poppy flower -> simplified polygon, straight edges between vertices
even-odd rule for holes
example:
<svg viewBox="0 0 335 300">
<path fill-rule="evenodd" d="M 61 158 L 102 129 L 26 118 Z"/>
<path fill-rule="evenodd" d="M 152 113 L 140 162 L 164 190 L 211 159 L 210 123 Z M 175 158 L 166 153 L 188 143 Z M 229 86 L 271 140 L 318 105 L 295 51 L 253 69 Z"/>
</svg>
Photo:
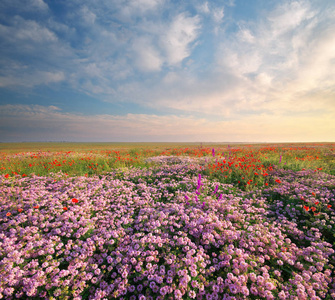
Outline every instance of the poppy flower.
<svg viewBox="0 0 335 300">
<path fill-rule="evenodd" d="M 280 183 L 282 182 L 278 179 L 276 179 L 275 182 Z"/>
<path fill-rule="evenodd" d="M 9 212 L 7 212 L 6 215 L 8 217 L 12 214 Z"/>
<path fill-rule="evenodd" d="M 63 207 L 63 211 L 64 209 L 65 211 L 69 209 L 67 207 Z"/>
<path fill-rule="evenodd" d="M 307 206 L 302 207 L 307 211 L 309 211 L 309 207 Z"/>
<path fill-rule="evenodd" d="M 19 213 L 23 211 L 23 209 L 22 208 L 18 208 L 17 210 Z"/>
<path fill-rule="evenodd" d="M 72 200 L 73 203 L 78 203 L 78 199 L 74 198 Z"/>
<path fill-rule="evenodd" d="M 33 207 L 36 209 L 38 209 L 40 207 L 37 205 Z"/>
<path fill-rule="evenodd" d="M 314 213 L 316 209 L 317 208 L 313 207 L 311 209 Z"/>
<path fill-rule="evenodd" d="M 329 204 L 328 206 L 327 204 L 327 208 L 331 208 L 333 206 Z"/>
<path fill-rule="evenodd" d="M 315 202 L 315 205 L 318 205 L 319 203 L 319 201 Z"/>
</svg>

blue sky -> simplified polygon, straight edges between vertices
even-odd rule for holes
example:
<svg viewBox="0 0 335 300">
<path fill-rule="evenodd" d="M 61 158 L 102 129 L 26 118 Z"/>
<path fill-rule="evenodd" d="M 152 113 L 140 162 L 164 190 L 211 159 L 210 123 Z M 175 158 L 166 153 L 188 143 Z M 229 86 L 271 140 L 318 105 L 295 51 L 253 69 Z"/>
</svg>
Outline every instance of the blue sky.
<svg viewBox="0 0 335 300">
<path fill-rule="evenodd" d="M 60 0 L 56 1 L 38 0 L 1 0 L 0 5 L 0 142 L 39 141 L 85 141 L 118 142 L 122 141 L 211 142 L 335 142 L 335 0 L 287 1 L 259 0 L 184 1 L 160 0 Z"/>
</svg>

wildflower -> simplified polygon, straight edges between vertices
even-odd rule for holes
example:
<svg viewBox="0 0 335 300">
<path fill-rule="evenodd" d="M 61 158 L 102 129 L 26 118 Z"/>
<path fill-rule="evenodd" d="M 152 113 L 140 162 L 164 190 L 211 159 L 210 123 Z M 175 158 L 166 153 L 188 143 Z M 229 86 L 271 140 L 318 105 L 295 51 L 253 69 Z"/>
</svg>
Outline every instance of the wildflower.
<svg viewBox="0 0 335 300">
<path fill-rule="evenodd" d="M 191 290 L 190 292 L 189 290 L 189 297 L 193 299 L 197 296 L 196 295 L 195 291 Z"/>
<path fill-rule="evenodd" d="M 328 203 L 327 208 L 331 208 L 333 206 L 329 204 Z"/>
<path fill-rule="evenodd" d="M 38 209 L 39 207 L 39 205 L 34 206 L 35 209 Z"/>
<path fill-rule="evenodd" d="M 74 198 L 72 198 L 72 202 L 74 203 L 78 203 L 78 199 Z"/>
<path fill-rule="evenodd" d="M 314 213 L 316 209 L 317 208 L 313 207 L 311 209 Z"/>
<path fill-rule="evenodd" d="M 307 206 L 302 207 L 307 211 L 309 211 L 309 207 Z"/>
<path fill-rule="evenodd" d="M 63 211 L 64 209 L 65 211 L 69 209 L 67 207 L 63 207 Z"/>
<path fill-rule="evenodd" d="M 12 214 L 9 212 L 7 212 L 6 215 L 8 217 Z"/>
<path fill-rule="evenodd" d="M 278 179 L 276 179 L 275 182 L 280 183 L 282 182 Z"/>
<path fill-rule="evenodd" d="M 19 213 L 23 211 L 23 209 L 22 208 L 18 208 L 17 210 Z"/>
</svg>

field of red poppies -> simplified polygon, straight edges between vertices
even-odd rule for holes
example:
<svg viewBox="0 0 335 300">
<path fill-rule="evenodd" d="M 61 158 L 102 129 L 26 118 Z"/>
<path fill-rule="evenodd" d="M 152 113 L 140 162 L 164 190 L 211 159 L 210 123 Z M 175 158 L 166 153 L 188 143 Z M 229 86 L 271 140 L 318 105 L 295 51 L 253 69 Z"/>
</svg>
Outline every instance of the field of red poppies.
<svg viewBox="0 0 335 300">
<path fill-rule="evenodd" d="M 62 148 L 42 145 L 24 149 L 4 145 L 0 150 L 0 297 L 7 299 L 252 299 L 335 299 L 335 209 L 335 144 L 237 145 L 107 145 L 66 145 Z"/>
</svg>

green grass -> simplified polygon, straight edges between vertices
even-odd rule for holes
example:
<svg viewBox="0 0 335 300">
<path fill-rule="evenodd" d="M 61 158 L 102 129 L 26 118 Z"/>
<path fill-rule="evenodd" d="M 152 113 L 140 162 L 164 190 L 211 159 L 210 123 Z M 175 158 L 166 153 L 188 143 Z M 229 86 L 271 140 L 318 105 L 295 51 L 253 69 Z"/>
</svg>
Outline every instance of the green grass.
<svg viewBox="0 0 335 300">
<path fill-rule="evenodd" d="M 163 155 L 201 157 L 205 156 L 212 157 L 211 148 L 215 148 L 215 157 L 220 163 L 224 160 L 229 161 L 245 158 L 250 161 L 257 160 L 257 165 L 266 168 L 275 165 L 281 168 L 294 170 L 311 169 L 320 169 L 324 172 L 335 175 L 335 144 L 328 143 L 320 144 L 254 144 L 250 145 L 242 144 L 228 144 L 182 143 L 0 143 L 0 174 L 19 175 L 23 176 L 33 174 L 42 176 L 52 173 L 62 172 L 72 176 L 102 174 L 118 168 L 138 167 L 142 168 L 150 166 L 145 160 L 149 157 Z M 245 184 L 242 179 L 242 172 L 231 166 L 232 172 L 220 181 Z M 265 180 L 260 180 L 251 171 L 247 178 L 263 184 Z"/>
</svg>

